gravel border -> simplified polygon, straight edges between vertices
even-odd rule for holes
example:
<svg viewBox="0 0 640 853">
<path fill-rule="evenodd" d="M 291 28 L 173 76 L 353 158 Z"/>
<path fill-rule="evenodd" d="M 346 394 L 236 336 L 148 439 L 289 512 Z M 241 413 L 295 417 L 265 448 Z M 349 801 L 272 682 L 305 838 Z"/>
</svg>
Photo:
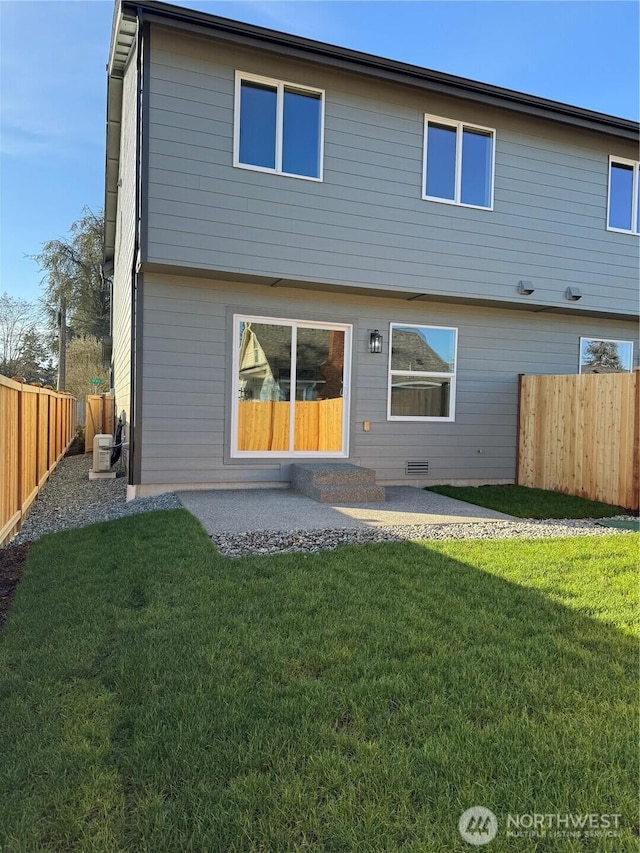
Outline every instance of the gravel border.
<svg viewBox="0 0 640 853">
<path fill-rule="evenodd" d="M 146 511 L 181 508 L 181 503 L 174 493 L 126 502 L 126 478 L 121 471 L 115 479 L 89 481 L 88 474 L 92 461 L 91 456 L 80 455 L 63 458 L 50 476 L 31 508 L 19 533 L 3 547 L 8 547 L 36 540 L 48 533 L 81 527 L 98 522 L 113 520 Z"/>
<path fill-rule="evenodd" d="M 222 555 L 230 557 L 286 553 L 311 553 L 334 549 L 340 545 L 379 542 L 399 542 L 415 540 L 479 540 L 579 536 L 623 535 L 631 531 L 600 526 L 595 519 L 565 520 L 524 520 L 456 523 L 405 526 L 393 525 L 364 528 L 322 528 L 310 530 L 223 532 L 211 536 L 211 541 Z M 142 512 L 183 508 L 179 497 L 173 493 L 126 502 L 126 478 L 121 470 L 115 479 L 90 481 L 88 475 L 92 457 L 83 455 L 63 458 L 34 502 L 19 534 L 3 547 L 34 541 L 48 533 L 81 527 L 98 522 L 114 520 Z"/>
<path fill-rule="evenodd" d="M 531 538 L 550 538 L 584 536 L 624 535 L 632 531 L 622 529 L 601 527 L 595 519 L 553 520 L 524 520 L 516 522 L 466 523 L 402 526 L 390 526 L 362 529 L 351 528 L 306 530 L 280 532 L 272 531 L 237 533 L 220 533 L 210 537 L 216 548 L 226 557 L 287 553 L 312 553 L 334 549 L 340 545 L 379 542 L 400 542 L 420 540 L 485 540 Z"/>
</svg>

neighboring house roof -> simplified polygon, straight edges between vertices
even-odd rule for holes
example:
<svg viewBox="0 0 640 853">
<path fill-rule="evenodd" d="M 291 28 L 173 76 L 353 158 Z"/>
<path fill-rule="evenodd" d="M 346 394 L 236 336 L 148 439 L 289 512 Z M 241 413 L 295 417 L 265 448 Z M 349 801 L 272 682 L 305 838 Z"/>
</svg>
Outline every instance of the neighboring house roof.
<svg viewBox="0 0 640 853">
<path fill-rule="evenodd" d="M 395 328 L 393 332 L 393 341 L 391 363 L 392 369 L 442 373 L 451 373 L 451 367 L 435 352 L 418 331 Z"/>
<path fill-rule="evenodd" d="M 225 42 L 258 48 L 273 53 L 318 63 L 430 92 L 470 100 L 532 116 L 637 141 L 640 127 L 637 122 L 492 85 L 353 50 L 228 19 L 153 0 L 138 2 L 123 0 L 116 5 L 108 70 L 109 82 L 107 117 L 107 186 L 105 206 L 106 234 L 106 260 L 113 258 L 118 172 L 122 76 L 132 47 L 135 41 L 138 24 L 155 23 L 185 31 L 207 33 Z"/>
<path fill-rule="evenodd" d="M 272 324 L 262 324 L 250 323 L 253 338 L 257 341 L 274 377 L 278 377 L 284 370 L 288 376 L 291 366 L 291 327 Z M 306 327 L 303 331 L 304 337 L 304 346 L 299 349 L 297 365 L 298 374 L 313 370 L 327 362 L 328 353 L 327 348 L 327 330 Z"/>
<path fill-rule="evenodd" d="M 450 367 L 435 351 L 418 331 L 396 328 L 393 332 L 393 343 L 391 365 L 393 369 L 440 373 L 447 373 L 451 371 Z M 259 345 L 261 365 L 268 364 L 272 375 L 276 378 L 284 371 L 288 377 L 290 367 L 291 339 L 291 329 L 287 326 L 251 323 L 246 326 L 242 344 L 243 348 L 250 348 L 254 341 Z M 306 327 L 303 331 L 304 337 L 304 346 L 299 348 L 297 370 L 299 375 L 310 374 L 328 361 L 327 338 L 327 330 Z M 244 352 L 240 362 L 247 365 L 245 369 L 241 369 L 241 373 L 248 374 L 255 370 L 250 358 L 244 358 Z"/>
</svg>

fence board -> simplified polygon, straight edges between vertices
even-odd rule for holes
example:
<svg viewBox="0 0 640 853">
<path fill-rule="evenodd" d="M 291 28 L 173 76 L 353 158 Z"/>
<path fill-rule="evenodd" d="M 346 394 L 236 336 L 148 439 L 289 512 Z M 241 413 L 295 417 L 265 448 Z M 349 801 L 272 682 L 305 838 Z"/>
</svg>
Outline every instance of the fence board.
<svg viewBox="0 0 640 853">
<path fill-rule="evenodd" d="M 64 414 L 71 412 L 75 402 L 73 397 L 47 389 L 28 385 L 0 376 L 0 546 L 9 540 L 18 530 L 38 492 L 72 440 L 75 430 L 75 419 Z"/>
<path fill-rule="evenodd" d="M 113 435 L 115 431 L 115 398 L 104 393 L 103 395 L 88 395 L 85 399 L 85 453 L 91 453 L 93 449 L 93 439 L 96 434 L 106 434 Z"/>
<path fill-rule="evenodd" d="M 20 490 L 20 505 L 25 512 L 36 497 L 38 490 L 37 465 L 37 405 L 38 395 L 24 391 L 19 395 L 22 409 L 20 427 L 21 433 L 20 442 L 21 460 L 19 464 L 19 470 L 21 479 Z"/>
<path fill-rule="evenodd" d="M 38 486 L 41 487 L 48 475 L 49 470 L 48 459 L 49 412 L 49 404 L 48 397 L 42 395 L 38 395 Z"/>
<path fill-rule="evenodd" d="M 101 417 L 101 397 L 98 395 L 89 395 L 85 398 L 86 402 L 85 419 L 86 417 L 85 432 L 85 453 L 92 452 L 93 440 L 94 436 L 100 433 Z"/>
<path fill-rule="evenodd" d="M 289 431 L 290 403 L 282 401 L 240 401 L 238 409 L 238 450 L 289 450 Z M 317 401 L 295 401 L 294 444 L 295 450 L 310 451 L 340 451 L 342 447 L 342 427 L 343 403 L 341 398 Z"/>
<path fill-rule="evenodd" d="M 102 427 L 103 433 L 113 435 L 115 432 L 115 399 L 113 396 L 103 395 L 103 418 Z"/>
<path fill-rule="evenodd" d="M 3 541 L 19 520 L 20 510 L 17 500 L 17 493 L 18 465 L 16 436 L 18 417 L 19 383 L 11 383 L 11 385 L 0 384 L 0 533 Z"/>
<path fill-rule="evenodd" d="M 640 371 L 632 373 L 619 373 L 555 376 L 522 376 L 520 380 L 517 482 L 521 485 L 557 491 L 638 510 L 640 471 L 640 430 L 638 425 L 640 400 Z"/>
<path fill-rule="evenodd" d="M 49 448 L 48 467 L 50 471 L 54 467 L 57 460 L 57 412 L 55 396 L 48 392 L 49 416 Z"/>
<path fill-rule="evenodd" d="M 238 421 L 238 450 L 287 450 L 289 443 L 289 403 L 277 401 L 244 401 L 239 404 Z"/>
</svg>

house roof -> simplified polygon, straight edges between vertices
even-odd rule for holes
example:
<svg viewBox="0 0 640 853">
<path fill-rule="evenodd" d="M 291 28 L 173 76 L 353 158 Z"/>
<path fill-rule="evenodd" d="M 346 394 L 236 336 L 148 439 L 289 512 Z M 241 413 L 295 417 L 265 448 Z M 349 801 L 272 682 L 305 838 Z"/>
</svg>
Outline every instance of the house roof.
<svg viewBox="0 0 640 853">
<path fill-rule="evenodd" d="M 300 54 L 324 64 L 338 64 L 343 68 L 414 85 L 444 94 L 476 100 L 573 124 L 586 123 L 594 129 L 621 135 L 636 140 L 640 128 L 637 122 L 489 84 L 354 50 L 221 17 L 154 0 L 139 2 L 122 1 L 121 6 L 125 30 L 129 29 L 131 19 L 137 14 L 142 19 L 177 27 L 205 31 L 227 41 L 254 43 L 265 49 L 290 55 Z M 124 60 L 124 43 L 115 21 L 112 47 L 112 62 Z"/>
<path fill-rule="evenodd" d="M 418 330 L 396 328 L 393 332 L 393 343 L 391 365 L 393 369 L 440 373 L 448 373 L 452 369 L 427 342 Z M 251 322 L 247 326 L 246 331 L 251 331 L 260 345 L 273 374 L 277 377 L 283 369 L 288 373 L 290 368 L 291 336 L 291 327 Z M 304 334 L 304 346 L 298 350 L 298 373 L 309 372 L 326 363 L 328 358 L 327 340 L 327 331 L 319 328 L 306 328 L 297 334 Z"/>
<path fill-rule="evenodd" d="M 262 349 L 273 374 L 276 378 L 284 369 L 287 373 L 290 369 L 291 353 L 291 327 L 272 324 L 264 324 L 252 322 L 248 325 Z M 304 347 L 299 348 L 297 363 L 298 373 L 302 371 L 311 371 L 327 362 L 328 354 L 328 334 L 327 330 L 316 328 L 304 328 L 303 332 L 299 330 L 298 334 L 304 336 Z"/>
<path fill-rule="evenodd" d="M 107 260 L 112 258 L 115 233 L 115 203 L 117 192 L 122 76 L 140 25 L 147 22 L 212 36 L 224 42 L 252 47 L 361 74 L 370 78 L 407 85 L 424 91 L 475 101 L 516 112 L 634 141 L 638 140 L 640 126 L 637 122 L 520 92 L 337 46 L 153 0 L 136 1 L 118 0 L 115 9 L 108 71 L 109 81 L 107 120 L 107 183 L 105 207 Z"/>
<path fill-rule="evenodd" d="M 391 362 L 391 369 L 441 373 L 447 373 L 451 371 L 451 367 L 442 359 L 417 330 L 394 328 L 393 333 L 393 340 Z"/>
</svg>

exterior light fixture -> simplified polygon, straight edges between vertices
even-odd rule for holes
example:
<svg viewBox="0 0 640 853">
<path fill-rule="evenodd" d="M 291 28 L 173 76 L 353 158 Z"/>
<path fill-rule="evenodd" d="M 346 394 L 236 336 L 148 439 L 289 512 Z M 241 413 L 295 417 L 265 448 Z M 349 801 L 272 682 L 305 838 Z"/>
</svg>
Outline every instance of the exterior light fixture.
<svg viewBox="0 0 640 853">
<path fill-rule="evenodd" d="M 521 280 L 518 284 L 518 292 L 522 295 L 531 295 L 535 290 L 531 281 Z"/>
<path fill-rule="evenodd" d="M 382 351 L 383 337 L 377 329 L 371 332 L 369 340 L 369 351 L 372 353 L 381 353 Z"/>
<path fill-rule="evenodd" d="M 579 288 L 575 287 L 567 287 L 565 294 L 566 298 L 571 301 L 577 301 L 582 298 L 582 294 Z"/>
</svg>

